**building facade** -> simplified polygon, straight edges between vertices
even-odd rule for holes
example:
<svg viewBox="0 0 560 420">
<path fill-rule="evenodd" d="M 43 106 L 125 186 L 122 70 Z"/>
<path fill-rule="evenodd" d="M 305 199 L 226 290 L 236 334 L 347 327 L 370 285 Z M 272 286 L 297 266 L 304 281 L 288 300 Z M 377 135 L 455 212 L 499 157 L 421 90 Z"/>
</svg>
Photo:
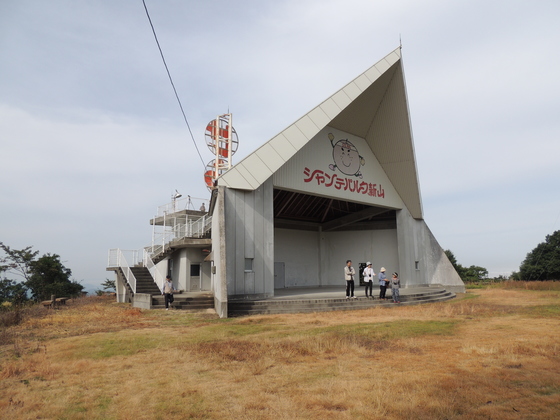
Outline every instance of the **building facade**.
<svg viewBox="0 0 560 420">
<path fill-rule="evenodd" d="M 290 287 L 319 287 L 345 284 L 341 273 L 347 259 L 351 259 L 356 267 L 371 260 L 376 272 L 383 266 L 389 272 L 398 271 L 403 287 L 415 287 L 439 284 L 454 292 L 464 292 L 464 285 L 424 220 L 408 106 L 401 52 L 399 47 L 219 177 L 210 203 L 212 251 L 206 260 L 212 263 L 210 282 L 218 315 L 226 317 L 228 301 L 234 299 L 259 299 L 274 296 L 274 289 Z"/>
</svg>

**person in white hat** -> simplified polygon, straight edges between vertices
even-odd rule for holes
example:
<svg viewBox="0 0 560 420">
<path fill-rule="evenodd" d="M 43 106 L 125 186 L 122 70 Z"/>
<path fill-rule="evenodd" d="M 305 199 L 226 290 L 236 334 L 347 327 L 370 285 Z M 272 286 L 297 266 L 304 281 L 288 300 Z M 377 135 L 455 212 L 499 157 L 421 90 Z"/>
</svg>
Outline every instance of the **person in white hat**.
<svg viewBox="0 0 560 420">
<path fill-rule="evenodd" d="M 368 296 L 368 289 L 369 291 L 369 297 L 373 298 L 372 292 L 373 284 L 373 278 L 375 275 L 371 262 L 367 262 L 366 267 L 363 272 L 363 277 L 365 284 L 365 293 L 366 299 Z"/>
<path fill-rule="evenodd" d="M 387 278 L 385 273 L 386 271 L 385 267 L 381 267 L 379 275 L 378 274 L 380 289 L 380 294 L 379 296 L 380 300 L 386 300 L 385 293 L 386 295 L 387 282 L 388 284 Z"/>
</svg>

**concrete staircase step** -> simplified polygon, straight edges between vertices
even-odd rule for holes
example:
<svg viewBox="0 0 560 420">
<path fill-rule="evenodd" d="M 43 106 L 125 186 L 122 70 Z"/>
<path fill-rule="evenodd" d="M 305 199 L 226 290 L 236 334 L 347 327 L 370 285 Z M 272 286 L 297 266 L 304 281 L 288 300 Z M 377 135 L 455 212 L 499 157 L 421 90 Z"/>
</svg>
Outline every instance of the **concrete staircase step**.
<svg viewBox="0 0 560 420">
<path fill-rule="evenodd" d="M 181 310 L 204 311 L 214 308 L 214 298 L 211 294 L 207 294 L 196 296 L 191 296 L 180 294 L 174 294 L 174 302 L 170 305 L 174 309 Z M 152 309 L 165 309 L 165 298 L 160 294 L 152 296 Z"/>
<path fill-rule="evenodd" d="M 136 292 L 139 293 L 153 294 L 160 293 L 160 291 L 158 287 L 155 283 L 149 271 L 146 267 L 131 267 L 131 271 L 136 279 Z"/>
<path fill-rule="evenodd" d="M 361 304 L 370 305 L 374 303 L 384 304 L 390 302 L 391 296 L 389 295 L 388 301 L 381 301 L 378 299 L 367 299 L 364 297 L 359 297 L 355 299 L 336 298 L 332 299 L 298 299 L 290 300 L 286 299 L 270 300 L 248 301 L 230 301 L 230 305 L 239 306 L 249 306 L 253 307 L 264 306 L 285 306 L 288 304 L 328 304 L 337 303 L 354 304 L 352 305 Z M 422 300 L 436 298 L 440 296 L 453 295 L 452 293 L 443 290 L 435 292 L 401 296 L 401 300 Z"/>
<path fill-rule="evenodd" d="M 212 306 L 208 305 L 191 305 L 181 306 L 183 305 L 178 306 L 173 304 L 172 303 L 171 308 L 177 310 L 195 310 L 199 311 L 203 310 L 214 309 L 213 304 Z M 160 304 L 162 305 L 152 305 L 152 309 L 165 309 L 165 304 Z"/>
<path fill-rule="evenodd" d="M 239 316 L 257 314 L 268 314 L 301 313 L 342 310 L 353 310 L 366 309 L 374 307 L 386 307 L 438 302 L 448 300 L 454 298 L 455 294 L 442 289 L 429 291 L 407 295 L 402 295 L 400 304 L 393 303 L 391 300 L 367 299 L 364 297 L 348 300 L 344 298 L 330 299 L 276 300 L 246 301 L 230 301 L 228 304 L 228 316 Z"/>
</svg>

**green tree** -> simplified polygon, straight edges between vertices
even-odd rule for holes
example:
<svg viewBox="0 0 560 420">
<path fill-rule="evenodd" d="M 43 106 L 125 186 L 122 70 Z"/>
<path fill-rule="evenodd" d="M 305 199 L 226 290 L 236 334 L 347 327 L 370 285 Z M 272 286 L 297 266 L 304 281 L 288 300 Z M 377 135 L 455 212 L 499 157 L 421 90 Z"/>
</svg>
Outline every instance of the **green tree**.
<svg viewBox="0 0 560 420">
<path fill-rule="evenodd" d="M 5 253 L 0 259 L 0 274 L 4 273 L 19 276 L 26 282 L 30 276 L 30 265 L 37 255 L 39 251 L 32 251 L 32 247 L 27 247 L 21 250 L 12 249 L 0 241 L 0 249 Z M 5 302 L 5 301 L 18 304 L 28 300 L 28 289 L 24 283 L 6 278 L 0 279 L 0 301 Z"/>
<path fill-rule="evenodd" d="M 103 286 L 103 290 L 99 289 L 95 291 L 95 292 L 97 296 L 102 296 L 107 292 L 116 291 L 116 281 L 114 280 L 106 279 L 101 285 Z"/>
<path fill-rule="evenodd" d="M 444 252 L 447 256 L 449 260 L 463 281 L 465 281 L 465 267 L 458 263 L 456 258 L 451 250 L 445 250 Z"/>
<path fill-rule="evenodd" d="M 488 277 L 488 271 L 486 268 L 472 265 L 467 268 L 458 263 L 456 258 L 453 253 L 449 250 L 444 250 L 445 253 L 458 274 L 464 282 L 468 282 L 479 281 L 484 279 Z"/>
<path fill-rule="evenodd" d="M 513 280 L 517 281 L 521 280 L 521 276 L 520 272 L 514 272 L 516 271 L 512 272 L 510 278 Z"/>
<path fill-rule="evenodd" d="M 531 281 L 534 280 L 560 280 L 560 231 L 556 231 L 552 234 L 546 236 L 545 241 L 539 244 L 532 251 L 528 253 L 525 259 L 520 266 L 519 277 L 523 280 Z"/>
<path fill-rule="evenodd" d="M 458 264 L 456 258 L 451 250 L 445 250 L 444 252 L 453 266 L 457 271 Z"/>
<path fill-rule="evenodd" d="M 488 271 L 486 268 L 472 265 L 470 267 L 466 268 L 464 268 L 464 280 L 468 282 L 479 281 L 480 281 L 487 278 L 488 276 Z"/>
<path fill-rule="evenodd" d="M 31 274 L 30 270 L 31 268 L 31 264 L 39 253 L 39 251 L 32 251 L 32 247 L 29 246 L 21 250 L 17 250 L 13 249 L 1 242 L 0 243 L 0 247 L 4 252 L 5 256 L 0 258 L 0 272 L 4 272 L 14 274 L 22 277 L 25 281 L 29 280 Z"/>
<path fill-rule="evenodd" d="M 0 302 L 10 302 L 16 304 L 20 304 L 28 300 L 27 293 L 28 289 L 24 284 L 6 278 L 0 280 Z"/>
<path fill-rule="evenodd" d="M 106 281 L 101 284 L 103 286 L 103 290 L 110 291 L 116 291 L 116 281 L 114 280 L 106 279 Z"/>
<path fill-rule="evenodd" d="M 71 297 L 80 294 L 83 289 L 82 285 L 70 279 L 71 271 L 62 264 L 58 255 L 54 254 L 46 254 L 37 259 L 38 251 L 33 251 L 31 245 L 21 250 L 14 249 L 0 242 L 0 249 L 5 253 L 0 259 L 0 273 L 12 274 L 24 278 L 21 284 L 8 279 L 3 280 L 0 286 L 4 295 L 13 297 L 22 296 L 22 291 L 26 291 L 25 295 L 27 299 L 27 289 L 35 300 L 48 300 L 53 294 L 58 297 L 66 296 Z"/>
<path fill-rule="evenodd" d="M 71 297 L 79 295 L 83 289 L 83 286 L 77 282 L 71 280 L 71 270 L 65 267 L 60 260 L 59 255 L 47 253 L 40 258 L 30 263 L 30 271 L 31 275 L 25 285 L 30 289 L 32 296 L 35 300 L 47 300 L 53 295 L 60 297 L 64 296 Z"/>
</svg>

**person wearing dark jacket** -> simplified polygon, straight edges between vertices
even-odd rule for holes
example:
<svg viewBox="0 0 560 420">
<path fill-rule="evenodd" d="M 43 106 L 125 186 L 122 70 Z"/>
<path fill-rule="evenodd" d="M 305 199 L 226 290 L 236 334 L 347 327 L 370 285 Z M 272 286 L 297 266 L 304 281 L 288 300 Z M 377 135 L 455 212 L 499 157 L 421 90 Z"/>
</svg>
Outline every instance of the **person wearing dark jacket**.
<svg viewBox="0 0 560 420">
<path fill-rule="evenodd" d="M 378 277 L 379 281 L 380 290 L 380 294 L 379 296 L 380 300 L 384 300 L 386 299 L 385 294 L 386 296 L 387 282 L 388 284 L 387 278 L 385 273 L 386 271 L 385 267 L 381 267 Z"/>
</svg>

